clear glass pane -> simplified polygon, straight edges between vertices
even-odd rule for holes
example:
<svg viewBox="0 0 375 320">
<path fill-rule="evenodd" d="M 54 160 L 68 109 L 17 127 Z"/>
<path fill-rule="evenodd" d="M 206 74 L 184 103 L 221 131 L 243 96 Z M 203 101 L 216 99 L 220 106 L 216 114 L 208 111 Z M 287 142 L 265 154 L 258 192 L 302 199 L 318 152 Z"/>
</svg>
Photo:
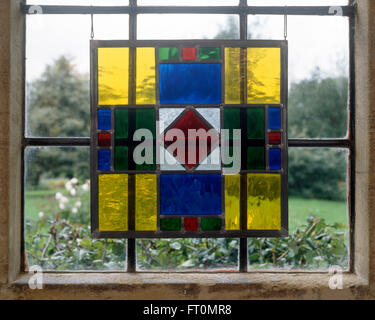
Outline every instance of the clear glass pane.
<svg viewBox="0 0 375 320">
<path fill-rule="evenodd" d="M 211 6 L 231 6 L 238 5 L 239 0 L 138 0 L 138 5 L 157 6 Z"/>
<path fill-rule="evenodd" d="M 349 65 L 349 36 L 348 17 L 323 17 L 289 16 L 288 20 L 289 88 L 288 114 L 289 118 L 289 138 L 342 138 L 346 136 L 348 125 L 348 87 Z M 280 16 L 249 16 L 248 23 L 249 39 L 283 39 L 283 28 L 284 18 Z"/>
<path fill-rule="evenodd" d="M 90 16 L 80 15 L 27 15 L 26 64 L 26 79 L 27 83 L 26 98 L 26 135 L 31 136 L 61 137 L 74 136 L 89 136 L 89 108 L 90 100 L 89 77 L 90 59 L 89 45 L 91 29 Z M 128 15 L 95 15 L 94 21 L 96 39 L 128 39 Z"/>
<path fill-rule="evenodd" d="M 209 270 L 214 271 L 222 270 L 229 271 L 238 271 L 238 239 L 226 239 L 222 238 L 214 239 L 196 239 L 141 239 L 137 241 L 137 267 L 139 271 L 171 271 L 175 270 L 182 271 L 205 271 Z"/>
<path fill-rule="evenodd" d="M 348 210 L 348 150 L 343 150 L 320 148 L 289 148 L 289 238 L 271 239 L 261 238 L 248 240 L 249 266 L 251 270 L 260 269 L 327 270 L 332 266 L 339 266 L 345 271 L 348 267 L 348 247 L 349 243 Z"/>
<path fill-rule="evenodd" d="M 86 6 L 90 5 L 97 6 L 109 6 L 113 5 L 115 6 L 128 5 L 130 1 L 126 0 L 26 0 L 27 4 L 46 5 L 77 5 Z"/>
<path fill-rule="evenodd" d="M 138 15 L 138 25 L 137 29 L 138 33 L 138 38 L 143 40 L 148 39 L 239 39 L 239 20 L 237 15 L 211 14 L 147 14 L 147 15 Z"/>
<path fill-rule="evenodd" d="M 347 0 L 248 0 L 247 3 L 251 6 L 286 6 L 284 5 L 291 6 L 327 6 L 344 5 L 348 5 L 349 1 Z"/>
<path fill-rule="evenodd" d="M 127 40 L 129 37 L 129 16 L 124 14 L 117 14 L 105 15 L 99 14 L 94 16 L 94 38 L 97 40 Z"/>
<path fill-rule="evenodd" d="M 126 270 L 126 240 L 117 239 L 96 240 L 91 237 L 90 228 L 90 193 L 89 170 L 89 147 L 28 147 L 25 153 L 25 207 L 24 217 L 25 228 L 24 232 L 25 238 L 26 267 L 39 264 L 44 270 Z"/>
</svg>

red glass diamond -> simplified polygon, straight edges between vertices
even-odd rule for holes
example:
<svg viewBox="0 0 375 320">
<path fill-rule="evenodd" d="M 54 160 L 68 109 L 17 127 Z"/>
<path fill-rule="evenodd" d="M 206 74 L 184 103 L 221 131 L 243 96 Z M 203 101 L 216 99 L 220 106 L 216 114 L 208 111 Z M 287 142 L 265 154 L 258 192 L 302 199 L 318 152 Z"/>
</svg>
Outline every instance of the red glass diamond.
<svg viewBox="0 0 375 320">
<path fill-rule="evenodd" d="M 276 145 L 280 144 L 281 142 L 281 133 L 279 132 L 271 132 L 267 134 L 269 135 L 268 136 L 269 144 Z"/>
<path fill-rule="evenodd" d="M 102 147 L 106 147 L 111 146 L 111 134 L 109 133 L 98 133 L 98 145 Z"/>
<path fill-rule="evenodd" d="M 184 48 L 183 49 L 183 60 L 195 60 L 196 56 L 196 49 L 193 47 L 186 47 Z"/>
<path fill-rule="evenodd" d="M 172 144 L 174 146 L 182 144 L 182 150 L 185 150 L 185 155 L 177 149 L 174 150 L 174 155 L 181 163 L 186 165 L 190 169 L 202 162 L 208 155 L 208 154 L 218 146 L 219 138 L 218 134 L 215 130 L 212 135 L 208 134 L 209 130 L 213 129 L 210 125 L 200 118 L 195 111 L 190 109 L 185 111 L 181 117 L 166 130 L 166 134 L 171 133 L 170 129 L 178 129 L 182 131 L 184 135 L 183 141 L 174 142 L 178 139 L 174 136 L 173 141 L 166 141 L 166 137 L 164 135 L 164 143 L 167 148 Z M 189 129 L 193 129 L 197 131 L 201 129 L 206 133 L 206 137 L 197 135 L 198 136 L 189 137 Z M 190 139 L 195 139 L 195 147 L 193 150 L 194 141 Z M 191 160 L 189 157 L 189 152 L 193 152 L 190 156 Z M 207 136 L 207 141 L 204 140 Z M 195 148 L 195 158 L 194 155 L 194 150 Z M 170 136 L 168 140 L 170 140 Z"/>
<path fill-rule="evenodd" d="M 184 220 L 185 230 L 188 231 L 196 231 L 198 228 L 198 223 L 197 218 L 185 218 Z"/>
</svg>

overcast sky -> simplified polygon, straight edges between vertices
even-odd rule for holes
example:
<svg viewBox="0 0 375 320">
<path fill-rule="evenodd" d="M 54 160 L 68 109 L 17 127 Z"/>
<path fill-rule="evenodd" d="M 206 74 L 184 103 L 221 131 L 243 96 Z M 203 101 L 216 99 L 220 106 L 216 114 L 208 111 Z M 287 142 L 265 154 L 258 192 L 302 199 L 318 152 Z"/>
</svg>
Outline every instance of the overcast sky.
<svg viewBox="0 0 375 320">
<path fill-rule="evenodd" d="M 289 79 L 292 83 L 310 77 L 315 68 L 319 67 L 324 76 L 348 75 L 348 19 L 343 17 L 324 17 L 288 16 L 289 63 Z M 30 81 L 40 76 L 46 65 L 51 63 L 61 55 L 68 55 L 76 66 L 79 72 L 88 73 L 89 67 L 90 15 L 28 15 L 27 20 L 27 44 L 26 48 L 27 66 L 27 80 Z M 138 20 L 138 39 L 193 39 L 212 38 L 226 26 L 228 21 L 228 16 L 224 15 L 139 15 Z M 128 39 L 128 15 L 94 15 L 94 22 L 95 39 Z M 254 39 L 283 39 L 284 16 L 255 16 L 249 15 L 249 31 Z M 251 0 L 253 5 L 333 5 L 344 5 L 347 0 Z M 29 4 L 41 4 L 118 5 L 128 3 L 123 0 L 32 0 Z M 187 2 L 192 5 L 205 4 L 216 4 L 229 5 L 233 4 L 234 0 L 204 0 L 175 0 L 139 0 L 139 4 L 168 4 L 185 5 Z"/>
</svg>

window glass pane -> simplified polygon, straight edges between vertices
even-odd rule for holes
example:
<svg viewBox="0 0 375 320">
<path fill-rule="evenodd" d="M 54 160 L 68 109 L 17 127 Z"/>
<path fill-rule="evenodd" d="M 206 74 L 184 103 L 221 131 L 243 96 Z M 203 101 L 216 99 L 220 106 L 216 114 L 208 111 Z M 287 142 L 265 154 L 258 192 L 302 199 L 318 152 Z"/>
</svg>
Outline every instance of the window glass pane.
<svg viewBox="0 0 375 320">
<path fill-rule="evenodd" d="M 146 15 L 139 15 L 137 20 L 138 24 L 137 30 L 139 39 L 209 39 L 239 39 L 239 21 L 238 16 L 234 15 L 214 14 L 212 15 L 206 14 L 148 14 Z"/>
<path fill-rule="evenodd" d="M 345 270 L 348 266 L 349 229 L 348 224 L 348 154 L 347 150 L 319 148 L 289 148 L 289 237 L 277 239 L 258 238 L 248 239 L 249 265 L 250 270 L 263 269 L 280 269 L 327 270 L 332 266 L 337 265 Z"/>
<path fill-rule="evenodd" d="M 25 210 L 25 231 L 26 266 L 39 265 L 45 270 L 126 270 L 126 240 L 118 239 L 96 240 L 91 237 L 90 228 L 90 193 L 89 170 L 89 147 L 28 147 L 25 153 Z"/>
<path fill-rule="evenodd" d="M 115 6 L 128 5 L 130 1 L 126 0 L 26 0 L 27 4 L 46 5 L 82 5 L 105 6 L 109 6 L 113 5 Z"/>
<path fill-rule="evenodd" d="M 156 271 L 191 270 L 203 271 L 212 270 L 238 271 L 238 239 L 213 238 L 209 239 L 141 239 L 137 241 L 137 267 L 139 271 Z"/>
<path fill-rule="evenodd" d="M 90 101 L 89 80 L 89 43 L 91 30 L 90 23 L 90 16 L 80 15 L 27 15 L 26 52 L 26 79 L 27 83 L 26 90 L 26 136 L 44 136 L 48 137 L 57 136 L 63 137 L 70 136 L 89 136 L 89 105 Z M 98 15 L 94 17 L 95 33 L 97 39 L 128 39 L 128 15 Z"/>
<path fill-rule="evenodd" d="M 251 6 L 286 6 L 284 5 L 293 6 L 325 6 L 344 5 L 348 5 L 348 0 L 248 0 L 247 3 Z"/>
<path fill-rule="evenodd" d="M 288 18 L 289 90 L 288 112 L 289 118 L 289 138 L 341 138 L 346 136 L 348 125 L 348 87 L 349 65 L 349 36 L 348 19 L 344 17 L 320 17 L 290 16 Z M 250 39 L 282 39 L 284 18 L 280 16 L 249 16 L 248 27 Z"/>
<path fill-rule="evenodd" d="M 138 0 L 138 5 L 157 6 L 191 6 L 227 6 L 238 5 L 238 0 Z"/>
</svg>

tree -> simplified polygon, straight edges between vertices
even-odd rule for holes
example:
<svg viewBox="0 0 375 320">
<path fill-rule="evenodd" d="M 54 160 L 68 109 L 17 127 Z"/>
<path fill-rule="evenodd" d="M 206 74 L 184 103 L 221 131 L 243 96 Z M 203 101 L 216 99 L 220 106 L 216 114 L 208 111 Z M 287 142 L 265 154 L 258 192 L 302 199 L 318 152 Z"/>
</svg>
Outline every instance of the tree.
<svg viewBox="0 0 375 320">
<path fill-rule="evenodd" d="M 289 138 L 340 138 L 345 136 L 347 132 L 347 113 L 348 79 L 344 77 L 320 79 L 319 72 L 315 72 L 311 79 L 304 80 L 298 83 L 292 84 L 289 95 L 288 115 L 289 127 Z M 315 198 L 333 200 L 344 200 L 346 196 L 346 189 L 347 161 L 345 153 L 327 149 L 291 149 L 289 153 L 289 194 L 306 198 Z"/>
<path fill-rule="evenodd" d="M 31 83 L 29 89 L 28 112 L 28 122 L 31 134 L 35 135 L 48 137 L 55 136 L 63 137 L 71 136 L 76 137 L 89 135 L 89 124 L 90 116 L 89 99 L 90 95 L 88 77 L 75 72 L 74 67 L 66 57 L 62 56 L 51 65 L 48 65 L 40 78 Z"/>
<path fill-rule="evenodd" d="M 48 65 L 40 78 L 28 85 L 28 124 L 30 133 L 34 136 L 51 137 L 66 137 L 89 136 L 90 120 L 89 95 L 89 86 L 87 77 L 76 72 L 74 67 L 66 57 L 59 57 L 52 65 Z M 45 148 L 37 149 L 31 148 L 27 154 L 28 165 L 26 173 L 29 186 L 37 186 L 41 176 L 52 177 L 78 177 L 84 179 L 89 179 L 89 153 L 87 148 Z"/>
<path fill-rule="evenodd" d="M 297 83 L 293 83 L 290 87 L 288 108 L 289 136 L 295 138 L 340 138 L 346 136 L 348 123 L 347 118 L 348 80 L 346 77 L 330 78 L 321 78 L 318 72 L 315 72 L 311 79 L 307 79 Z"/>
</svg>

